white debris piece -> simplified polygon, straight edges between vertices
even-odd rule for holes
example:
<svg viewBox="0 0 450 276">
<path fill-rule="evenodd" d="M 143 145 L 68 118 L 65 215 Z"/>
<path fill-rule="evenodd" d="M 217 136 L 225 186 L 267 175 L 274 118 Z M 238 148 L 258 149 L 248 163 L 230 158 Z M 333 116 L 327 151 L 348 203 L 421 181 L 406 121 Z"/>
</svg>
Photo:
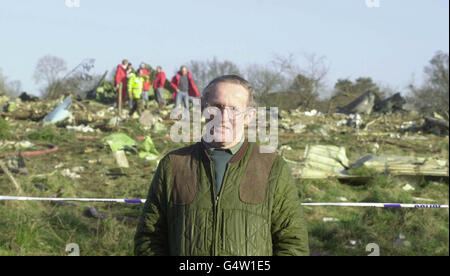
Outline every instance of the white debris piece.
<svg viewBox="0 0 450 276">
<path fill-rule="evenodd" d="M 22 141 L 17 144 L 20 148 L 31 148 L 35 146 L 36 145 L 28 141 Z"/>
<path fill-rule="evenodd" d="M 347 125 L 347 119 L 343 119 L 339 121 L 335 124 L 338 126 L 339 127 L 346 125 Z"/>
<path fill-rule="evenodd" d="M 374 143 L 376 144 L 373 144 L 372 151 L 373 153 L 377 153 L 377 151 L 378 151 L 380 147 L 378 143 Z"/>
<path fill-rule="evenodd" d="M 65 169 L 61 171 L 61 175 L 65 176 L 63 177 L 68 177 L 72 179 L 78 179 L 82 177 L 80 175 L 75 173 L 76 172 L 71 172 L 70 169 Z"/>
<path fill-rule="evenodd" d="M 310 117 L 318 115 L 321 115 L 321 113 L 314 109 L 313 110 L 305 112 L 303 114 Z"/>
<path fill-rule="evenodd" d="M 80 173 L 84 171 L 86 169 L 84 167 L 81 166 L 75 167 L 71 170 L 76 173 Z"/>
<path fill-rule="evenodd" d="M 305 129 L 306 127 L 307 126 L 301 123 L 300 123 L 298 124 L 297 124 L 291 127 L 291 130 L 295 133 L 302 133 Z"/>
<path fill-rule="evenodd" d="M 409 184 L 407 184 L 401 188 L 404 190 L 407 191 L 413 191 L 416 189 L 414 187 Z"/>
<path fill-rule="evenodd" d="M 349 114 L 347 117 L 347 123 L 346 121 L 347 126 L 355 128 L 360 128 L 360 126 L 363 122 L 363 121 L 360 114 Z"/>
<path fill-rule="evenodd" d="M 336 218 L 328 217 L 324 217 L 323 220 L 323 222 L 335 222 L 340 221 Z"/>
<path fill-rule="evenodd" d="M 351 240 L 349 241 L 350 245 L 354 246 L 361 243 L 361 241 L 359 240 Z"/>
<path fill-rule="evenodd" d="M 82 124 L 83 125 L 75 126 L 69 126 L 65 127 L 69 130 L 70 130 L 86 133 L 91 132 L 95 132 L 95 130 L 89 126 L 86 126 Z"/>
<path fill-rule="evenodd" d="M 403 122 L 401 126 L 399 127 L 402 129 L 407 129 L 412 127 L 416 127 L 418 125 L 417 121 L 406 121 L 408 122 Z"/>
</svg>

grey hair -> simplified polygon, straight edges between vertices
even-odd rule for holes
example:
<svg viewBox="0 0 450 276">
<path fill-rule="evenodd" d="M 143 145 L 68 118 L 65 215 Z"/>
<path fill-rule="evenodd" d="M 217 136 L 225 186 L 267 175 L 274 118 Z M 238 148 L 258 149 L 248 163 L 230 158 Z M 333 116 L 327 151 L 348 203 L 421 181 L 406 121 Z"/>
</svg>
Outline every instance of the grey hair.
<svg viewBox="0 0 450 276">
<path fill-rule="evenodd" d="M 255 107 L 258 105 L 257 104 L 254 97 L 255 93 L 254 89 L 250 83 L 248 81 L 241 77 L 237 75 L 223 75 L 212 80 L 206 87 L 203 91 L 202 96 L 202 104 L 203 108 L 205 106 L 208 99 L 210 93 L 211 93 L 218 83 L 231 83 L 240 85 L 245 88 L 248 92 L 248 107 Z"/>
</svg>

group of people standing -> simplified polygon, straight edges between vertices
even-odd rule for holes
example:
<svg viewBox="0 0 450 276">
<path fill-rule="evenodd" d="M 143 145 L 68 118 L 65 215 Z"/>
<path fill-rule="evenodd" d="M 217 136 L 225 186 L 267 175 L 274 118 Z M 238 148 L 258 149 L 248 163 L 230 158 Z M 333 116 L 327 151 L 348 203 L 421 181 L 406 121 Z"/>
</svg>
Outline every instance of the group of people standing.
<svg viewBox="0 0 450 276">
<path fill-rule="evenodd" d="M 153 81 L 145 63 L 141 63 L 140 68 L 136 71 L 128 60 L 124 59 L 117 67 L 115 78 L 115 85 L 118 90 L 116 102 L 116 106 L 118 106 L 120 97 L 123 107 L 127 102 L 130 109 L 130 116 L 136 111 L 140 115 L 144 109 L 148 108 L 149 96 L 153 91 L 155 99 L 160 107 L 166 104 L 162 93 L 166 83 L 166 76 L 161 66 L 157 66 L 157 73 Z M 175 74 L 170 83 L 170 87 L 173 91 L 173 98 L 175 102 L 174 108 L 179 108 L 182 102 L 184 103 L 184 109 L 189 110 L 189 98 L 199 98 L 200 94 L 191 74 L 188 70 L 186 66 L 181 66 L 180 70 Z"/>
</svg>

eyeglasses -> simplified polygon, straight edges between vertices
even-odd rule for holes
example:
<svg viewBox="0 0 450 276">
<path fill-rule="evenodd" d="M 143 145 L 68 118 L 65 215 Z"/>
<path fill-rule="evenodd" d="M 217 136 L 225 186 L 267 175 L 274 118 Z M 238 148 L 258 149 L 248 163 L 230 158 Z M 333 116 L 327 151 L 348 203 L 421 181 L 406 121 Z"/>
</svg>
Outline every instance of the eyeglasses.
<svg viewBox="0 0 450 276">
<path fill-rule="evenodd" d="M 219 104 L 214 104 L 214 105 L 207 103 L 206 104 L 206 108 L 210 115 L 218 115 L 219 111 L 223 114 L 220 115 L 223 115 L 225 110 L 227 111 L 226 113 L 228 117 L 229 118 L 233 118 L 241 116 L 245 114 L 247 110 L 243 110 L 240 108 L 231 106 L 227 106 Z"/>
</svg>

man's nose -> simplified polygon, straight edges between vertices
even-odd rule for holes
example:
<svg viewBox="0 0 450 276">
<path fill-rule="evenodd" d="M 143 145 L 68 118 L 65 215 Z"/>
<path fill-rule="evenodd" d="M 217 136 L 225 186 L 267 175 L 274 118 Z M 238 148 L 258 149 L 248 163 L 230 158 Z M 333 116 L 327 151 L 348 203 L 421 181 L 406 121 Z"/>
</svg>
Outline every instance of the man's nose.
<svg viewBox="0 0 450 276">
<path fill-rule="evenodd" d="M 226 108 L 225 108 L 221 110 L 222 116 L 222 122 L 227 122 L 231 119 L 231 115 L 229 110 Z"/>
</svg>

